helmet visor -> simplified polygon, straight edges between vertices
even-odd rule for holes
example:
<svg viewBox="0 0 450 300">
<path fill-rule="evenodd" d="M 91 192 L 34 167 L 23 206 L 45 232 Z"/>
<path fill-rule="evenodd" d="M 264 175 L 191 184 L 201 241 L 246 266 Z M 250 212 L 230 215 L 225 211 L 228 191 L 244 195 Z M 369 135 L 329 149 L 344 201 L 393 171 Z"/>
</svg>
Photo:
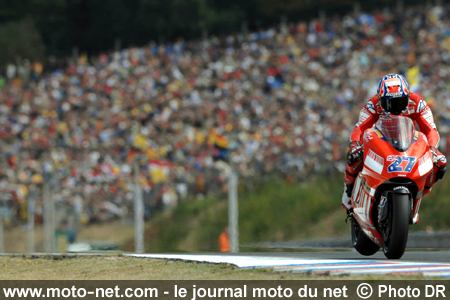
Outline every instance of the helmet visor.
<svg viewBox="0 0 450 300">
<path fill-rule="evenodd" d="M 380 99 L 380 103 L 383 109 L 390 113 L 394 115 L 398 115 L 402 113 L 402 112 L 408 105 L 409 97 L 407 96 L 405 97 L 389 99 L 383 98 Z"/>
</svg>

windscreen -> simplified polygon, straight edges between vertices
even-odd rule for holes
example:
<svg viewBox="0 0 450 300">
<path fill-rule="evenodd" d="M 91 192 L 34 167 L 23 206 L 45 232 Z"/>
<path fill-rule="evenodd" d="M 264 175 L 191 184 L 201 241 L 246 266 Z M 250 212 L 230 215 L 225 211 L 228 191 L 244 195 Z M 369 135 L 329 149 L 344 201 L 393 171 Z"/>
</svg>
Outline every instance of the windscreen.
<svg viewBox="0 0 450 300">
<path fill-rule="evenodd" d="M 412 120 L 408 118 L 400 116 L 383 116 L 377 121 L 376 125 L 377 129 L 381 132 L 387 141 L 398 151 L 403 152 L 407 151 L 411 144 L 414 136 L 414 126 Z"/>
</svg>

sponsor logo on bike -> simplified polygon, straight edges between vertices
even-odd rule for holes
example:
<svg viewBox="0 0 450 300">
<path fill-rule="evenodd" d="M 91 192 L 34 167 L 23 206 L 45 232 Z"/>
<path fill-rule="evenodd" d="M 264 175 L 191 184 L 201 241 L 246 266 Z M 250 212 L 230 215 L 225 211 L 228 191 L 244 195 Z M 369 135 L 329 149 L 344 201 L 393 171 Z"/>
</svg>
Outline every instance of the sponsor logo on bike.
<svg viewBox="0 0 450 300">
<path fill-rule="evenodd" d="M 371 150 L 369 150 L 369 153 L 368 153 L 364 163 L 366 166 L 375 172 L 379 174 L 381 174 L 383 169 L 384 163 L 384 159 L 380 156 Z"/>
<path fill-rule="evenodd" d="M 409 189 L 404 186 L 396 186 L 398 187 L 394 187 L 393 190 L 395 191 L 396 190 L 403 189 L 408 191 L 409 193 Z"/>
<path fill-rule="evenodd" d="M 419 160 L 419 165 L 418 169 L 420 176 L 422 176 L 427 173 L 433 168 L 433 164 L 430 153 L 428 152 L 426 152 L 424 156 L 422 156 Z"/>
<path fill-rule="evenodd" d="M 366 143 L 373 139 L 372 133 L 368 131 L 366 133 L 365 131 L 364 138 L 364 139 Z"/>
</svg>

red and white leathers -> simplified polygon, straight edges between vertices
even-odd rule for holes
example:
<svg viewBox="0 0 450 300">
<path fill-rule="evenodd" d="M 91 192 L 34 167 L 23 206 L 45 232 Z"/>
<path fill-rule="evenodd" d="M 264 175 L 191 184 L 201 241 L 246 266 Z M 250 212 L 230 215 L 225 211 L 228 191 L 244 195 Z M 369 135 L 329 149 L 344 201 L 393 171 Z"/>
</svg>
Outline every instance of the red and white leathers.
<svg viewBox="0 0 450 300">
<path fill-rule="evenodd" d="M 409 102 L 403 116 L 411 118 L 415 124 L 417 124 L 421 132 L 425 134 L 428 140 L 428 143 L 434 153 L 434 168 L 428 179 L 424 192 L 424 194 L 430 193 L 431 187 L 435 182 L 438 171 L 446 167 L 447 163 L 444 155 L 437 150 L 433 149 L 438 147 L 440 138 L 436 128 L 431 110 L 423 98 L 411 91 Z M 350 136 L 351 142 L 358 142 L 362 145 L 363 132 L 374 125 L 381 115 L 386 114 L 379 102 L 377 94 L 367 102 L 360 112 L 359 120 L 352 131 Z M 347 187 L 352 187 L 359 172 L 363 169 L 362 156 L 351 164 L 348 162 L 344 177 L 344 192 L 342 198 L 342 204 L 345 209 L 349 209 L 351 207 L 349 203 L 350 199 L 349 195 L 351 191 L 346 191 Z M 356 143 L 351 144 L 356 145 Z"/>
</svg>

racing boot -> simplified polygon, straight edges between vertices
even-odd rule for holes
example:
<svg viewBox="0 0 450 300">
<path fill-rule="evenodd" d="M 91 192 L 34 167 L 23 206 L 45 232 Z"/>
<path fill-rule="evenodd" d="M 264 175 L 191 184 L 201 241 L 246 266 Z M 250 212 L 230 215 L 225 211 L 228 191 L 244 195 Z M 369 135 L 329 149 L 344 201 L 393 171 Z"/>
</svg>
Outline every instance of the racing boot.
<svg viewBox="0 0 450 300">
<path fill-rule="evenodd" d="M 349 148 L 347 155 L 347 165 L 346 169 L 344 173 L 344 182 L 342 198 L 342 207 L 346 210 L 348 215 L 354 213 L 351 206 L 351 195 L 355 181 L 359 173 L 363 167 L 363 147 L 359 142 L 355 141 L 350 143 Z"/>
<path fill-rule="evenodd" d="M 351 202 L 351 193 L 353 189 L 353 184 L 348 184 L 348 185 L 344 183 L 343 189 L 342 200 L 342 204 L 343 208 L 347 211 L 351 209 L 352 209 Z"/>
<path fill-rule="evenodd" d="M 350 143 L 349 148 L 347 155 L 347 165 L 346 169 L 344 173 L 344 189 L 342 197 L 342 206 L 347 210 L 351 207 L 350 203 L 350 199 L 354 184 L 357 177 L 359 173 L 363 167 L 363 146 L 358 141 L 354 141 Z"/>
</svg>

